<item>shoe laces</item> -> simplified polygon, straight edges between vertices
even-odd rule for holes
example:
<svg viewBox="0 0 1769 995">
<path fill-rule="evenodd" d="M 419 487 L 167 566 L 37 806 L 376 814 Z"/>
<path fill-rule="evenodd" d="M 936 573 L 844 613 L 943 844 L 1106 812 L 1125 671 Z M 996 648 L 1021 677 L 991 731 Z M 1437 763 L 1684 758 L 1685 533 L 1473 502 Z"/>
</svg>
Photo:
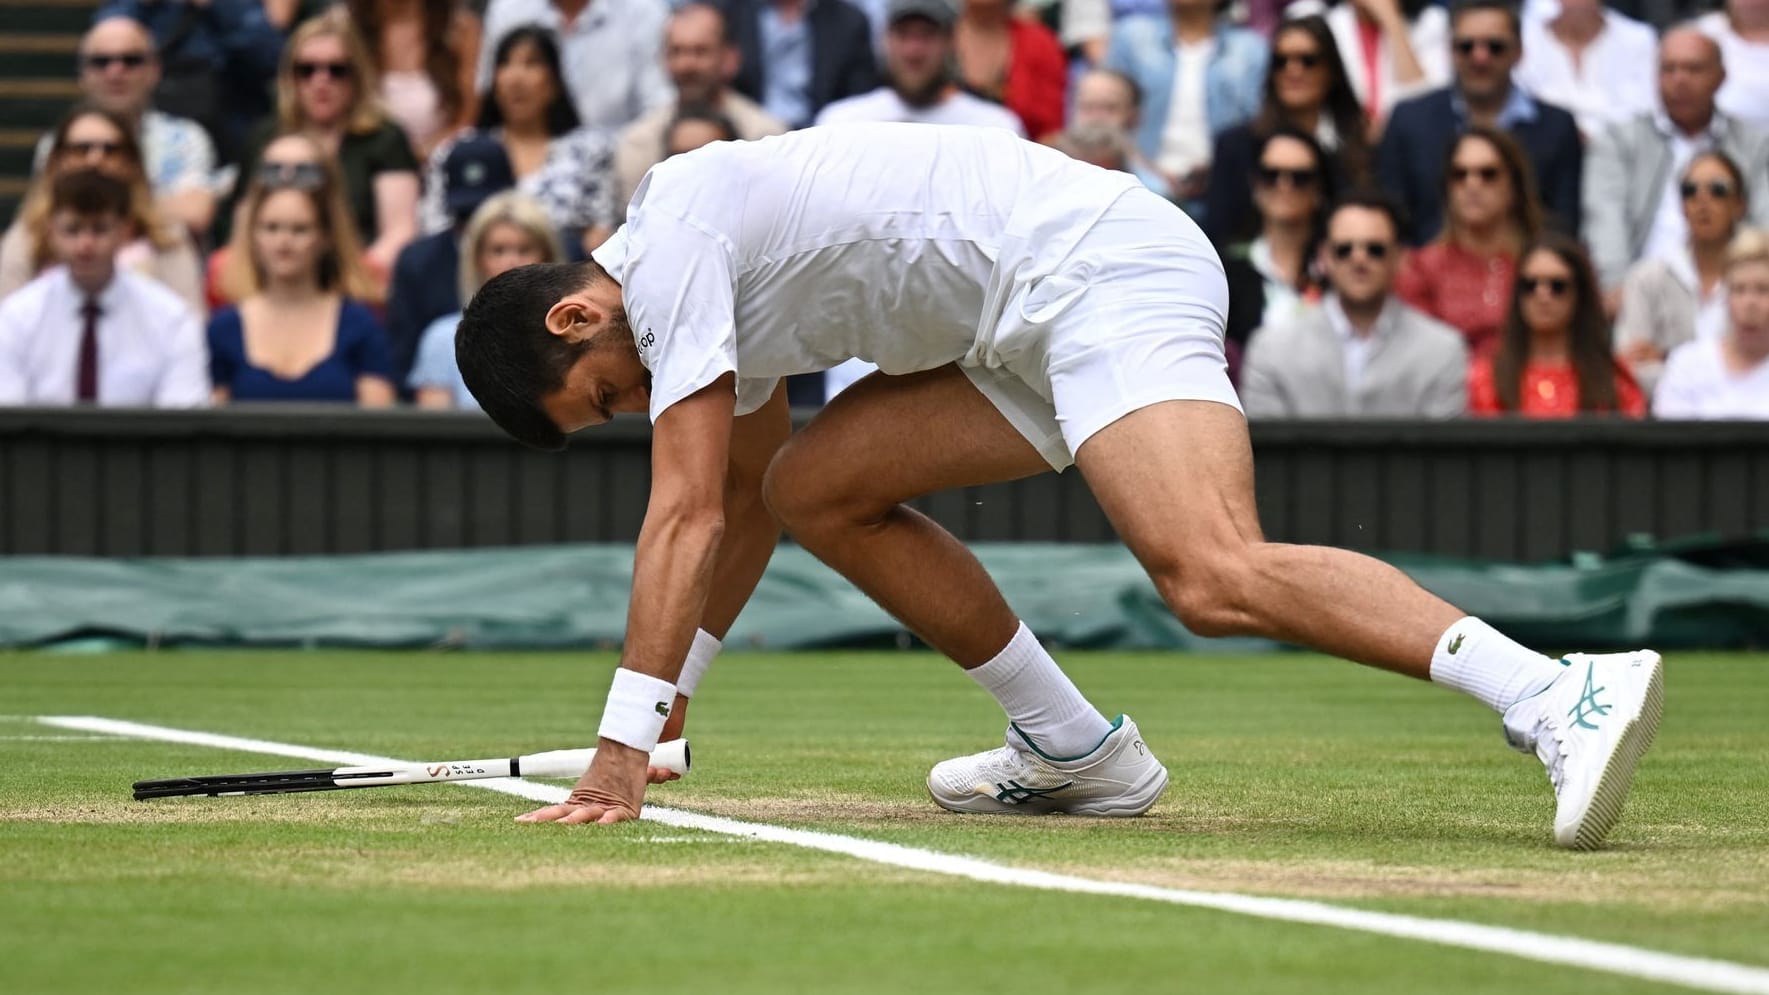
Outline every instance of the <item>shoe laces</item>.
<svg viewBox="0 0 1769 995">
<path fill-rule="evenodd" d="M 1551 709 L 1544 709 L 1533 728 L 1534 751 L 1546 768 L 1550 782 L 1557 795 L 1561 788 L 1565 770 L 1564 763 L 1565 729 L 1561 722 L 1555 721 L 1556 717 Z"/>
</svg>

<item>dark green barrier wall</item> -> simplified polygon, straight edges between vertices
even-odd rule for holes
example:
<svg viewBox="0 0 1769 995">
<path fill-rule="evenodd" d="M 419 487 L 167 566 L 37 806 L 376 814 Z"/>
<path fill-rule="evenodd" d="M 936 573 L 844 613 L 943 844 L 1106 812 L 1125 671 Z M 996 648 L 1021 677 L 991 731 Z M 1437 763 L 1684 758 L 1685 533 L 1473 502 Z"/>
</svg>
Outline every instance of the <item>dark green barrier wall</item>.
<svg viewBox="0 0 1769 995">
<path fill-rule="evenodd" d="M 623 638 L 632 553 L 629 546 L 589 546 L 311 558 L 108 560 L 58 557 L 0 560 L 0 645 L 42 645 L 90 636 L 154 645 L 185 644 L 548 647 L 615 645 Z M 1702 550 L 1680 558 L 1645 555 L 1575 565 L 1522 567 L 1409 556 L 1395 561 L 1423 584 L 1529 643 L 1549 647 L 1727 647 L 1769 644 L 1769 546 Z M 1205 641 L 1188 634 L 1167 612 L 1135 561 L 1118 546 L 982 545 L 978 552 L 1017 610 L 1044 639 L 1072 646 L 1270 648 L 1255 641 Z M 749 608 L 726 643 L 734 647 L 800 648 L 833 645 L 892 645 L 903 636 L 895 622 L 839 577 L 797 548 L 780 549 Z"/>
<path fill-rule="evenodd" d="M 594 542 L 632 542 L 643 516 L 649 463 L 647 425 L 634 418 L 583 434 L 565 456 L 522 451 L 477 415 L 238 408 L 219 412 L 0 411 L 0 554 L 149 555 L 279 555 Z M 1563 558 L 1577 550 L 1610 550 L 1631 535 L 1742 537 L 1769 526 L 1769 424 L 1472 421 L 1456 423 L 1268 423 L 1254 425 L 1261 519 L 1273 539 L 1534 563 Z M 1077 472 L 932 496 L 918 505 L 965 539 L 985 541 L 1102 542 L 1113 535 Z"/>
</svg>

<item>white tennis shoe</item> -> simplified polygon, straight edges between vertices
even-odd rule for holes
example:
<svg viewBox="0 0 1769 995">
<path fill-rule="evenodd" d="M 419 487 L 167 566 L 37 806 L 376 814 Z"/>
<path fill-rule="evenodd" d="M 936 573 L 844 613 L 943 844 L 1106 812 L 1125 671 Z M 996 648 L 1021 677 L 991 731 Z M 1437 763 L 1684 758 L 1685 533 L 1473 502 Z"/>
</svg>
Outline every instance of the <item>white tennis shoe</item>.
<svg viewBox="0 0 1769 995">
<path fill-rule="evenodd" d="M 1094 750 L 1078 758 L 1060 759 L 1044 754 L 1010 723 L 1005 747 L 941 762 L 930 770 L 927 788 L 942 808 L 961 813 L 1002 813 L 1036 815 L 1057 813 L 1122 817 L 1146 813 L 1165 789 L 1169 774 L 1146 746 L 1134 722 L 1122 714 L 1113 722 L 1113 728 Z"/>
<path fill-rule="evenodd" d="M 1658 654 L 1649 650 L 1622 654 L 1598 655 L 1575 654 L 1564 657 L 1565 672 L 1544 690 L 1513 705 L 1503 716 L 1507 741 L 1521 752 L 1532 752 L 1543 762 L 1557 797 L 1555 840 L 1561 846 L 1584 850 L 1596 848 L 1618 821 L 1638 763 L 1654 739 L 1663 708 L 1663 666 Z"/>
</svg>

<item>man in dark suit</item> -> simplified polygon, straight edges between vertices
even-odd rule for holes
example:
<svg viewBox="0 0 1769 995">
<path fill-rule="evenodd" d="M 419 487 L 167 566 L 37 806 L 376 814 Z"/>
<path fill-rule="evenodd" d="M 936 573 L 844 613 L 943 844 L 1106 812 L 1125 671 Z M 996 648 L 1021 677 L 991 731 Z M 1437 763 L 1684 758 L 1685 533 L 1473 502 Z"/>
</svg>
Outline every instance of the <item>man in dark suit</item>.
<svg viewBox="0 0 1769 995">
<path fill-rule="evenodd" d="M 868 92 L 880 85 L 869 22 L 860 10 L 845 0 L 723 0 L 733 37 L 741 53 L 741 67 L 732 85 L 737 91 L 762 104 L 768 113 L 795 128 L 808 126 L 823 107 L 833 101 Z"/>
<path fill-rule="evenodd" d="M 1421 243 L 1434 238 L 1443 225 L 1442 182 L 1449 148 L 1456 135 L 1471 125 L 1488 125 L 1507 131 L 1521 143 L 1535 167 L 1538 191 L 1552 223 L 1566 232 L 1577 232 L 1581 208 L 1582 144 L 1575 120 L 1567 111 L 1534 98 L 1512 82 L 1512 73 L 1522 54 L 1519 14 L 1505 0 L 1462 0 L 1452 7 L 1452 60 L 1455 77 L 1452 85 L 1395 106 L 1378 150 L 1377 171 L 1384 187 L 1401 197 Z"/>
</svg>

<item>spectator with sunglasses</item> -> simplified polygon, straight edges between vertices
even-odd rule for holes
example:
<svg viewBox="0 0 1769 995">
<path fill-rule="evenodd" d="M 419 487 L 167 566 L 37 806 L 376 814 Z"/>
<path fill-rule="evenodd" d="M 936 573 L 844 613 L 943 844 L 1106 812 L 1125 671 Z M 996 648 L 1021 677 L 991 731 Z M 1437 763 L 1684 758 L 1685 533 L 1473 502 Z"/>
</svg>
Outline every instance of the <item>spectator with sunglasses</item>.
<svg viewBox="0 0 1769 995">
<path fill-rule="evenodd" d="M 1728 326 L 1723 337 L 1699 338 L 1678 346 L 1670 355 L 1653 399 L 1655 416 L 1667 419 L 1746 419 L 1769 420 L 1769 232 L 1751 227 L 1740 232 L 1728 249 L 1726 267 Z"/>
<path fill-rule="evenodd" d="M 1256 149 L 1253 185 L 1259 227 L 1250 240 L 1232 245 L 1221 254 L 1229 290 L 1229 305 L 1225 331 L 1232 375 L 1246 342 L 1259 328 L 1289 324 L 1318 299 L 1320 289 L 1310 269 L 1323 231 L 1326 207 L 1331 203 L 1334 189 L 1324 153 L 1311 135 L 1282 124 L 1262 139 Z"/>
<path fill-rule="evenodd" d="M 1566 230 L 1575 230 L 1580 216 L 1580 192 L 1583 149 L 1579 127 L 1569 112 L 1536 97 L 1514 81 L 1513 74 L 1523 52 L 1519 13 L 1505 0 L 1460 0 L 1451 7 L 1451 60 L 1455 79 L 1450 86 L 1402 103 L 1393 110 L 1378 149 L 1376 169 L 1382 188 L 1396 192 L 1416 226 L 1415 237 L 1425 241 L 1436 237 L 1444 224 L 1444 189 L 1440 183 L 1450 148 L 1458 134 L 1476 126 L 1501 130 L 1515 138 L 1533 168 L 1534 186 L 1553 221 Z"/>
<path fill-rule="evenodd" d="M 1616 413 L 1638 419 L 1646 414 L 1645 394 L 1611 353 L 1609 328 L 1592 264 L 1580 244 L 1569 236 L 1550 232 L 1531 242 L 1523 253 L 1505 324 L 1495 351 L 1476 357 L 1469 373 L 1469 409 L 1477 415 L 1515 414 L 1531 418 L 1563 418 L 1586 413 Z"/>
<path fill-rule="evenodd" d="M 1294 18 L 1321 13 L 1334 39 L 1355 97 L 1364 110 L 1372 135 L 1379 135 L 1394 105 L 1445 85 L 1451 80 L 1449 19 L 1443 6 L 1431 0 L 1341 0 L 1326 7 L 1317 0 L 1302 0 L 1289 6 L 1287 15 Z"/>
<path fill-rule="evenodd" d="M 1146 97 L 1146 110 L 1136 137 L 1139 148 L 1168 182 L 1167 196 L 1207 223 L 1204 200 L 1215 134 L 1250 120 L 1258 112 L 1269 53 L 1267 41 L 1254 32 L 1227 24 L 1217 0 L 1169 0 L 1167 16 L 1131 15 L 1119 20 L 1113 28 L 1106 64 L 1133 79 Z"/>
<path fill-rule="evenodd" d="M 1727 304 L 1724 280 L 1728 247 L 1747 213 L 1747 196 L 1740 167 L 1721 151 L 1698 153 L 1684 172 L 1679 190 L 1689 233 L 1686 245 L 1635 265 L 1622 285 L 1621 304 L 1614 332 L 1616 353 L 1648 394 L 1655 388 L 1668 352 L 1685 342 L 1720 338 L 1726 331 Z"/>
<path fill-rule="evenodd" d="M 1588 142 L 1607 126 L 1651 110 L 1656 102 L 1650 78 L 1641 69 L 1653 61 L 1658 41 L 1654 29 L 1605 6 L 1602 0 L 1556 0 L 1560 9 L 1550 18 L 1525 19 L 1523 56 L 1516 71 L 1517 81 L 1530 93 L 1572 112 Z"/>
<path fill-rule="evenodd" d="M 515 173 L 518 188 L 542 204 L 557 230 L 589 251 L 606 239 L 616 224 L 613 140 L 606 131 L 582 127 L 564 83 L 559 50 L 549 33 L 532 24 L 506 33 L 497 44 L 491 88 L 481 97 L 477 127 L 440 145 L 430 158 L 426 196 L 422 211 L 424 232 L 433 234 L 451 227 L 450 213 L 442 206 L 442 173 L 453 144 L 484 136 L 503 144 Z"/>
<path fill-rule="evenodd" d="M 130 194 L 129 213 L 115 263 L 119 268 L 151 278 L 185 301 L 199 317 L 205 312 L 201 264 L 188 233 L 177 221 L 163 217 L 149 188 L 139 144 L 123 118 L 92 104 L 81 104 L 69 112 L 51 135 L 47 160 L 28 191 L 16 218 L 0 241 L 0 298 L 12 293 L 56 262 L 50 223 L 51 191 L 56 178 L 71 171 L 96 168 L 126 184 Z"/>
<path fill-rule="evenodd" d="M 101 16 L 79 43 L 79 86 L 86 102 L 124 120 L 140 149 L 144 173 L 162 214 L 200 236 L 214 221 L 216 206 L 212 175 L 216 159 L 215 145 L 200 123 L 155 109 L 151 104 L 162 74 L 153 36 L 137 21 L 128 17 Z M 34 168 L 41 171 L 50 153 L 50 136 L 45 135 L 37 144 Z"/>
<path fill-rule="evenodd" d="M 1251 340 L 1241 374 L 1240 395 L 1249 418 L 1391 417 L 1396 418 L 1453 418 L 1465 412 L 1468 363 L 1465 344 L 1457 331 L 1403 304 L 1392 292 L 1404 244 L 1401 220 L 1393 200 L 1377 191 L 1349 194 L 1333 208 L 1318 261 L 1330 288 L 1321 305 L 1289 323 L 1261 329 Z"/>
<path fill-rule="evenodd" d="M 277 81 L 277 115 L 259 128 L 240 175 L 254 176 L 261 149 L 274 134 L 300 130 L 314 133 L 341 168 L 349 214 L 357 233 L 366 242 L 365 261 L 379 284 L 384 287 L 398 253 L 417 233 L 418 165 L 403 129 L 389 118 L 380 103 L 368 51 L 340 7 L 298 26 L 286 46 Z"/>
<path fill-rule="evenodd" d="M 221 275 L 224 288 L 238 304 L 218 310 L 209 321 L 208 336 L 216 404 L 252 401 L 327 401 L 377 407 L 392 405 L 395 397 L 385 332 L 363 301 L 376 287 L 362 264 L 362 253 L 342 200 L 336 196 L 336 168 L 326 159 L 319 183 L 313 182 L 312 166 L 296 165 L 285 170 L 261 171 L 244 204 L 237 233 Z"/>
<path fill-rule="evenodd" d="M 1365 120 L 1326 22 L 1317 15 L 1286 21 L 1275 31 L 1261 106 L 1256 119 L 1216 134 L 1204 213 L 1206 233 L 1220 246 L 1244 236 L 1253 214 L 1252 179 L 1260 140 L 1282 124 L 1312 135 L 1328 155 L 1327 166 L 1339 188 L 1351 188 L 1366 181 L 1372 154 L 1365 136 Z"/>
<path fill-rule="evenodd" d="M 1406 303 L 1460 330 L 1476 354 L 1492 345 L 1505 321 L 1517 259 L 1523 247 L 1539 235 L 1542 225 L 1531 174 L 1519 144 L 1503 131 L 1477 126 L 1455 140 L 1441 179 L 1442 200 L 1449 205 L 1447 223 L 1431 243 L 1408 255 L 1397 282 L 1397 292 Z"/>
<path fill-rule="evenodd" d="M 1658 106 L 1612 126 L 1596 137 L 1587 155 L 1582 235 L 1590 246 L 1599 277 L 1612 305 L 1617 303 L 1618 289 L 1633 263 L 1680 253 L 1689 236 L 1680 184 L 1695 154 L 1710 149 L 1723 152 L 1744 171 L 1743 185 L 1756 223 L 1769 223 L 1769 135 L 1722 110 L 1715 100 L 1729 71 L 1722 63 L 1720 47 L 1697 29 L 1686 27 L 1671 29 L 1659 43 L 1657 59 Z"/>
</svg>

